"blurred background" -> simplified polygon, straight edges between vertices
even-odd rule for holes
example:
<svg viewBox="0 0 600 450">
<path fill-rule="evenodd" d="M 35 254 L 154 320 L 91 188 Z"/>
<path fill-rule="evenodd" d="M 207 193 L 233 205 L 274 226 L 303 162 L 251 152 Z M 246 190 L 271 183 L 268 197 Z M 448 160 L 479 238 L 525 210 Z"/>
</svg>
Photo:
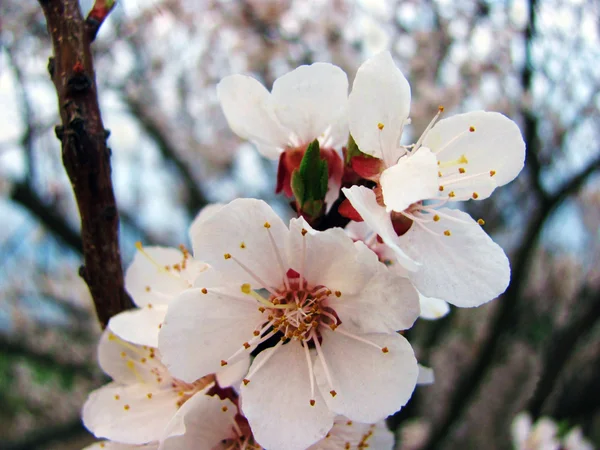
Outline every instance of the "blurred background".
<svg viewBox="0 0 600 450">
<path fill-rule="evenodd" d="M 487 231 L 506 249 L 512 264 L 512 284 L 501 298 L 481 308 L 456 310 L 437 322 L 420 321 L 408 334 L 421 362 L 435 369 L 436 384 L 417 389 L 411 403 L 388 422 L 398 433 L 400 449 L 511 449 L 510 425 L 516 413 L 527 409 L 534 417 L 551 416 L 565 429 L 577 424 L 600 447 L 600 127 L 600 3 L 594 0 L 464 0 L 395 1 L 373 0 L 120 0 L 94 42 L 96 73 L 104 123 L 111 133 L 113 176 L 121 217 L 121 247 L 125 266 L 132 260 L 136 242 L 174 246 L 187 242 L 187 228 L 197 211 L 209 201 L 228 201 L 238 196 L 257 197 L 284 206 L 287 201 L 274 195 L 276 163 L 264 159 L 229 130 L 216 98 L 215 84 L 227 74 L 250 73 L 270 88 L 275 78 L 300 65 L 325 60 L 343 68 L 351 80 L 363 60 L 387 48 L 412 85 L 412 127 L 405 138 L 418 136 L 442 104 L 446 115 L 477 109 L 501 111 L 519 123 L 528 147 L 526 166 L 519 179 L 498 190 L 491 199 L 466 206 L 475 218 L 484 217 Z M 107 381 L 95 363 L 95 348 L 100 330 L 86 286 L 77 274 L 81 259 L 78 215 L 53 128 L 59 123 L 55 92 L 46 68 L 51 49 L 41 8 L 36 1 L 0 0 L 0 450 L 81 448 L 93 441 L 80 423 L 79 412 L 88 392 Z M 80 1 L 86 15 L 93 3 Z"/>
</svg>

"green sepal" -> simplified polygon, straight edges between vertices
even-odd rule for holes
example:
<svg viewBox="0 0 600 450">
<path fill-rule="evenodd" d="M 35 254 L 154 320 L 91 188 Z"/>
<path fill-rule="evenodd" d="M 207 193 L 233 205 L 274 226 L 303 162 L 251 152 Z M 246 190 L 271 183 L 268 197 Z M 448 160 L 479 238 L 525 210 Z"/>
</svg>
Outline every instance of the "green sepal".
<svg viewBox="0 0 600 450">
<path fill-rule="evenodd" d="M 291 186 L 299 208 L 299 212 L 305 213 L 309 217 L 318 217 L 321 213 L 328 186 L 328 167 L 327 160 L 321 159 L 320 152 L 319 142 L 315 140 L 308 145 L 304 154 L 299 168 L 292 172 Z"/>
</svg>

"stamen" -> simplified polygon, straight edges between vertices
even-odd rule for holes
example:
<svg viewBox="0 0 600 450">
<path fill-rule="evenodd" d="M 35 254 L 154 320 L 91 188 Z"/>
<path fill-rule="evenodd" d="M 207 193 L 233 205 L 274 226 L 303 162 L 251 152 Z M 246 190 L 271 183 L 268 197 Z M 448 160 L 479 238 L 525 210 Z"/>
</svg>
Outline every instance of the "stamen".
<svg viewBox="0 0 600 450">
<path fill-rule="evenodd" d="M 308 367 L 310 381 L 311 391 L 311 402 L 314 402 L 314 376 L 311 357 L 310 354 L 307 343 L 306 341 L 301 343 L 302 346 L 304 350 Z M 312 406 L 315 403 L 311 403 Z"/>
<path fill-rule="evenodd" d="M 451 139 L 445 144 L 434 152 L 437 156 L 438 155 L 445 150 L 462 138 L 472 132 L 470 129 L 468 129 L 458 134 Z"/>
<path fill-rule="evenodd" d="M 156 267 L 159 272 L 168 274 L 177 279 L 181 278 L 172 272 L 174 271 L 166 270 L 168 266 L 164 266 L 160 264 L 147 253 L 144 248 L 142 243 L 138 240 L 135 244 L 138 251 L 144 256 Z"/>
<path fill-rule="evenodd" d="M 285 286 L 286 290 L 289 290 L 290 288 L 286 272 L 281 255 L 278 249 L 273 236 L 270 230 L 271 226 L 270 225 L 267 227 L 268 222 L 265 223 L 265 228 L 267 231 L 272 248 L 277 260 L 282 276 L 283 282 Z"/>
<path fill-rule="evenodd" d="M 302 242 L 301 259 L 301 263 L 299 275 L 299 281 L 300 279 L 299 285 L 300 289 L 305 289 L 305 283 L 306 281 L 303 275 L 304 274 L 306 259 L 306 233 L 302 232 Z"/>
<path fill-rule="evenodd" d="M 372 346 L 378 349 L 383 352 L 383 348 L 375 343 L 361 337 L 353 334 L 341 329 L 342 328 L 339 328 L 335 331 L 348 337 Z"/>
<path fill-rule="evenodd" d="M 245 380 L 250 380 L 252 376 L 266 364 L 276 352 L 283 344 L 285 340 L 280 340 L 272 349 L 270 353 L 261 361 L 257 364 L 253 362 L 252 368 L 252 372 L 247 374 Z M 246 381 L 245 384 L 247 384 Z"/>
<path fill-rule="evenodd" d="M 315 346 L 319 359 L 322 365 L 328 382 L 331 389 L 330 393 L 335 391 L 333 388 L 333 384 L 331 376 L 324 356 L 319 342 L 315 332 L 312 329 L 311 333 L 311 337 Z M 333 396 L 335 394 L 330 394 Z"/>
<path fill-rule="evenodd" d="M 440 106 L 439 108 L 438 106 L 438 111 L 419 138 L 413 149 L 411 153 L 413 153 L 417 150 L 418 150 L 429 131 L 430 131 L 438 119 L 441 114 L 444 110 L 444 106 Z"/>
<path fill-rule="evenodd" d="M 250 284 L 246 283 L 241 286 L 241 292 L 252 297 L 260 303 L 270 308 L 279 309 L 291 309 L 295 307 L 293 304 L 275 304 L 266 299 L 252 289 Z"/>
<path fill-rule="evenodd" d="M 464 154 L 463 153 L 460 157 L 454 160 L 441 162 L 437 165 L 442 169 L 454 166 L 460 164 L 468 164 L 468 160 Z"/>
<path fill-rule="evenodd" d="M 236 257 L 229 254 L 225 254 L 230 257 L 225 259 L 231 259 L 234 261 L 249 275 L 255 279 L 261 287 L 265 289 L 273 295 L 278 297 L 279 293 L 276 291 L 265 282 L 256 274 L 240 261 Z"/>
</svg>

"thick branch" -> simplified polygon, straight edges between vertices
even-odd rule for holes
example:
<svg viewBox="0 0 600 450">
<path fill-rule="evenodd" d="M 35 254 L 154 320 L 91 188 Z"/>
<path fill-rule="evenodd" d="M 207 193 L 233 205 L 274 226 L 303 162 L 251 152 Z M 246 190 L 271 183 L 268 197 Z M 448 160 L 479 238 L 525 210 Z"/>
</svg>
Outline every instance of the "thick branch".
<svg viewBox="0 0 600 450">
<path fill-rule="evenodd" d="M 123 273 L 118 242 L 118 229 L 119 219 L 111 180 L 110 151 L 106 144 L 107 134 L 103 126 L 98 103 L 96 83 L 90 46 L 91 40 L 86 23 L 83 19 L 77 0 L 40 0 L 47 22 L 47 27 L 52 39 L 54 57 L 50 59 L 49 68 L 57 93 L 62 126 L 57 127 L 57 135 L 61 141 L 63 162 L 72 185 L 80 212 L 84 259 L 85 264 L 80 271 L 90 290 L 100 322 L 105 326 L 111 316 L 133 306 L 124 289 Z"/>
</svg>

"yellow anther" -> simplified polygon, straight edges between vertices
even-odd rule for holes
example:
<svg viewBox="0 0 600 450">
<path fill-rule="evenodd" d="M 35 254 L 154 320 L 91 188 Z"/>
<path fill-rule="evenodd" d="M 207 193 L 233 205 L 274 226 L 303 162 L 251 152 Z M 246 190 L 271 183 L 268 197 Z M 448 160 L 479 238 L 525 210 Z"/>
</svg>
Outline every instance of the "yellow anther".
<svg viewBox="0 0 600 450">
<path fill-rule="evenodd" d="M 229 259 L 231 258 L 231 254 L 227 253 L 224 254 L 224 259 L 228 260 Z"/>
<path fill-rule="evenodd" d="M 445 236 L 450 236 L 451 234 L 450 230 L 445 230 L 444 233 Z"/>
<path fill-rule="evenodd" d="M 179 397 L 183 397 L 185 394 L 185 392 L 183 391 L 179 391 L 178 394 Z"/>
<path fill-rule="evenodd" d="M 143 245 L 141 241 L 136 241 L 135 246 L 139 251 L 143 250 Z"/>
<path fill-rule="evenodd" d="M 448 194 L 450 198 L 451 198 L 455 197 L 455 193 L 456 192 L 452 191 Z"/>
<path fill-rule="evenodd" d="M 441 171 L 438 171 L 438 177 L 440 177 L 440 179 L 443 175 Z"/>
<path fill-rule="evenodd" d="M 444 106 L 440 105 L 439 107 L 438 105 L 438 110 L 439 112 L 443 112 L 444 110 Z"/>
<path fill-rule="evenodd" d="M 384 126 L 384 124 L 382 123 L 378 123 L 377 126 L 379 130 L 383 130 Z"/>
<path fill-rule="evenodd" d="M 440 216 L 436 214 L 436 215 L 433 216 L 433 220 L 436 222 L 440 220 Z"/>
<path fill-rule="evenodd" d="M 151 287 L 150 286 L 146 286 L 145 289 L 146 292 L 150 292 L 151 291 Z"/>
<path fill-rule="evenodd" d="M 352 426 L 353 422 L 350 420 L 346 422 L 346 425 L 351 426 Z"/>
<path fill-rule="evenodd" d="M 224 406 L 220 409 L 224 412 L 226 412 L 228 409 L 228 407 L 226 406 Z"/>
<path fill-rule="evenodd" d="M 463 168 L 461 167 L 458 169 L 460 174 L 463 174 L 467 171 Z"/>
<path fill-rule="evenodd" d="M 269 222 L 265 222 L 264 224 L 264 228 L 269 229 L 271 226 Z"/>
<path fill-rule="evenodd" d="M 124 410 L 128 411 L 130 409 L 130 405 L 126 404 L 125 406 L 124 404 Z"/>
<path fill-rule="evenodd" d="M 243 384 L 245 385 L 249 385 L 247 384 L 251 381 L 249 379 L 245 379 L 244 377 L 243 382 Z"/>
<path fill-rule="evenodd" d="M 314 399 L 310 399 L 309 403 L 310 403 L 311 406 L 314 406 L 316 402 L 315 401 Z"/>
<path fill-rule="evenodd" d="M 240 243 L 240 248 L 243 249 L 247 248 L 246 247 L 245 243 L 243 242 Z"/>
<path fill-rule="evenodd" d="M 492 178 L 496 173 L 496 171 L 492 170 L 491 169 L 489 173 Z"/>
<path fill-rule="evenodd" d="M 475 128 L 474 126 L 470 126 L 469 129 L 470 132 L 475 132 Z"/>
<path fill-rule="evenodd" d="M 480 218 L 480 219 L 477 220 L 477 223 L 481 226 L 485 225 L 485 221 L 484 220 Z"/>
<path fill-rule="evenodd" d="M 151 399 L 153 394 L 151 393 L 147 393 L 147 395 L 146 395 L 148 399 Z"/>
<path fill-rule="evenodd" d="M 457 159 L 458 163 L 461 163 L 468 164 L 468 160 L 464 154 L 462 154 L 458 160 Z"/>
<path fill-rule="evenodd" d="M 120 398 L 121 397 L 117 394 L 118 395 L 114 395 L 114 398 L 115 400 L 119 400 Z"/>
<path fill-rule="evenodd" d="M 381 349 L 383 353 L 388 353 L 389 351 L 388 347 L 384 347 Z"/>
<path fill-rule="evenodd" d="M 262 313 L 264 313 L 266 309 L 262 306 L 261 306 L 257 309 Z"/>
<path fill-rule="evenodd" d="M 148 303 L 147 306 L 148 309 L 152 309 L 153 307 L 154 306 L 150 303 Z"/>
<path fill-rule="evenodd" d="M 251 347 L 249 343 L 248 342 L 244 342 L 243 345 L 245 349 L 247 349 Z"/>
<path fill-rule="evenodd" d="M 108 336 L 108 338 L 110 341 L 115 340 L 117 339 L 116 335 L 112 334 L 114 333 L 109 333 Z"/>
<path fill-rule="evenodd" d="M 207 294 L 208 292 L 209 291 L 205 288 L 202 288 L 201 290 L 202 294 Z"/>
<path fill-rule="evenodd" d="M 439 186 L 439 191 L 441 191 L 439 192 L 444 191 L 444 186 Z"/>
<path fill-rule="evenodd" d="M 331 396 L 334 397 L 338 394 L 337 393 L 335 390 L 331 390 L 330 393 Z"/>
<path fill-rule="evenodd" d="M 246 294 L 250 294 L 252 290 L 250 284 L 246 283 L 241 285 L 241 291 Z"/>
<path fill-rule="evenodd" d="M 473 192 L 472 197 L 473 199 L 477 199 L 479 196 L 477 192 Z"/>
<path fill-rule="evenodd" d="M 302 236 L 305 236 L 307 234 L 307 230 L 303 228 L 302 228 L 301 232 Z"/>
<path fill-rule="evenodd" d="M 226 366 L 228 364 L 227 361 L 223 360 L 220 361 L 221 366 Z"/>
<path fill-rule="evenodd" d="M 147 361 L 147 359 L 145 358 L 141 358 L 140 361 L 142 363 L 146 363 Z"/>
<path fill-rule="evenodd" d="M 334 293 L 336 297 L 339 297 L 337 298 L 341 297 L 342 294 L 341 291 L 335 291 L 335 293 Z"/>
<path fill-rule="evenodd" d="M 122 351 L 120 354 L 121 357 L 124 358 L 126 357 L 126 352 Z"/>
</svg>

